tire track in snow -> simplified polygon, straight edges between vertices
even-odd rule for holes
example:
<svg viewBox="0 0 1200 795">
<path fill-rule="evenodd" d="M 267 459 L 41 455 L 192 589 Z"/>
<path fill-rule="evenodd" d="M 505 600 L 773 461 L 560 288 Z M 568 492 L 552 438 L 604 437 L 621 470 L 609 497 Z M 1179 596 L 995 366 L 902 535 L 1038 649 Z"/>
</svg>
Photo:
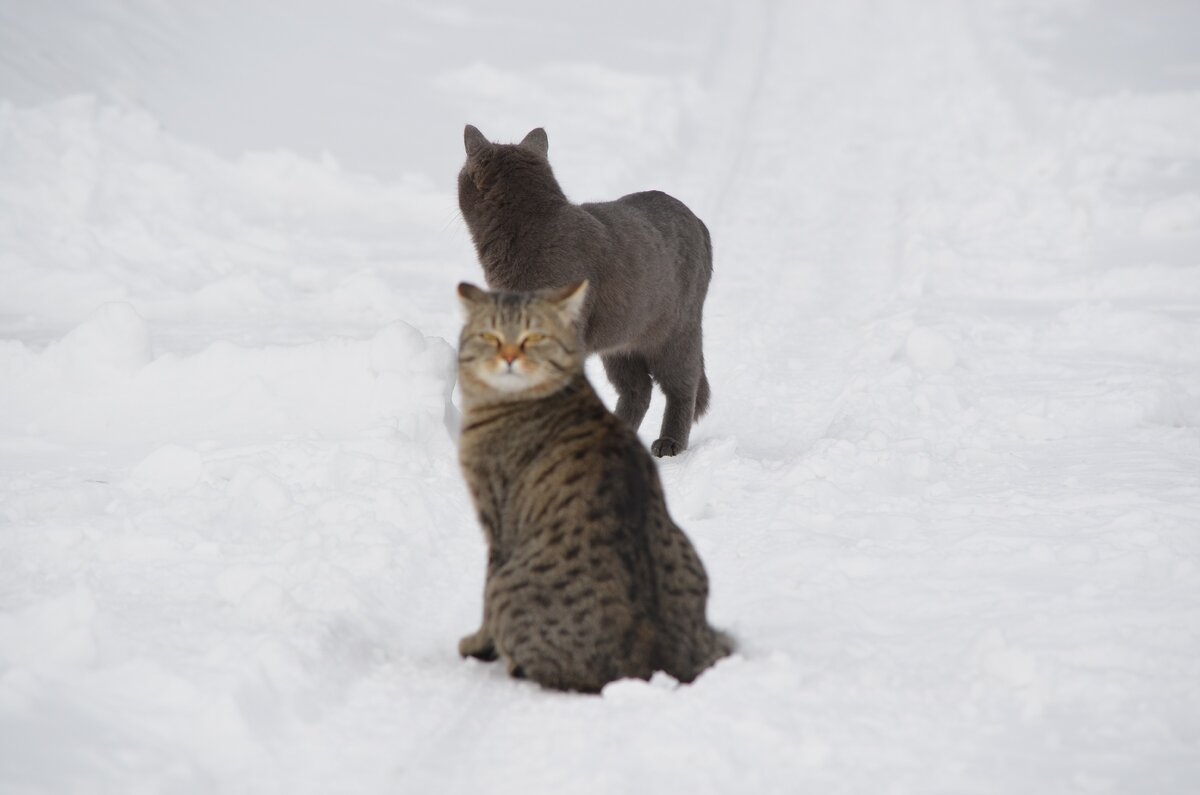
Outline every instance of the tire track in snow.
<svg viewBox="0 0 1200 795">
<path fill-rule="evenodd" d="M 715 224 L 720 223 L 727 209 L 726 200 L 744 161 L 752 121 L 757 112 L 770 53 L 775 44 L 775 31 L 779 0 L 760 0 L 750 3 L 727 3 L 722 16 L 730 25 L 719 25 L 720 44 L 710 51 L 711 74 L 706 77 L 714 84 L 711 94 L 728 112 L 729 106 L 737 106 L 736 112 L 712 114 L 699 127 L 716 131 L 707 135 L 701 145 L 694 146 L 693 160 L 696 165 L 722 163 L 723 175 L 710 179 L 700 214 Z M 744 58 L 746 53 L 754 53 L 751 59 Z"/>
</svg>

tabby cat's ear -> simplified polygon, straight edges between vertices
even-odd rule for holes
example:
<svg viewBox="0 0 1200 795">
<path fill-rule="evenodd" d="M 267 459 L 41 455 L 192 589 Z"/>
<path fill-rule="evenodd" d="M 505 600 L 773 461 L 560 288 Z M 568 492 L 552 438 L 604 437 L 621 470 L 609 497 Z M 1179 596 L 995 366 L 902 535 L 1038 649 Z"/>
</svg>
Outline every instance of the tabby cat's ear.
<svg viewBox="0 0 1200 795">
<path fill-rule="evenodd" d="M 556 304 L 566 317 L 573 322 L 580 320 L 589 285 L 587 280 L 582 281 L 556 290 L 548 296 L 549 300 Z"/>
<path fill-rule="evenodd" d="M 540 127 L 530 131 L 521 142 L 519 146 L 532 150 L 544 157 L 548 156 L 548 138 L 544 129 Z"/>
<path fill-rule="evenodd" d="M 485 300 L 487 296 L 487 292 L 476 286 L 470 283 L 462 282 L 457 286 L 457 293 L 465 311 L 470 314 L 474 307 Z"/>
<path fill-rule="evenodd" d="M 474 157 L 487 146 L 489 142 L 479 129 L 472 125 L 466 124 L 464 131 L 464 141 L 466 153 L 470 157 Z"/>
</svg>

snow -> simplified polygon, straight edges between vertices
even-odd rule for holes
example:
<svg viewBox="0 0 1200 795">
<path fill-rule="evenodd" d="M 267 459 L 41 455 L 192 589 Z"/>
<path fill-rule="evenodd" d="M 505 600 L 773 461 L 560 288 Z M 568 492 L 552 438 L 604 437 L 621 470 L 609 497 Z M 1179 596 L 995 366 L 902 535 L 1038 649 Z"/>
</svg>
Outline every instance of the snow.
<svg viewBox="0 0 1200 795">
<path fill-rule="evenodd" d="M 214 2 L 184 6 L 136 0 L 122 4 L 0 2 L 0 792 L 31 792 L 1193 792 L 1200 784 L 1200 207 L 1200 13 L 1191 4 L 1002 0 L 985 3 L 752 2 L 557 4 L 292 4 Z M 466 122 L 503 141 L 545 125 L 559 181 L 577 202 L 657 187 L 684 199 L 711 227 L 717 257 L 704 328 L 714 403 L 685 454 L 659 462 L 670 508 L 702 554 L 712 580 L 711 620 L 738 637 L 739 652 L 684 688 L 666 677 L 614 683 L 598 698 L 545 692 L 454 652 L 480 611 L 485 548 L 456 466 L 454 350 L 460 319 L 454 284 L 482 278 L 453 196 Z M 663 405 L 656 395 L 642 437 L 652 440 Z"/>
</svg>

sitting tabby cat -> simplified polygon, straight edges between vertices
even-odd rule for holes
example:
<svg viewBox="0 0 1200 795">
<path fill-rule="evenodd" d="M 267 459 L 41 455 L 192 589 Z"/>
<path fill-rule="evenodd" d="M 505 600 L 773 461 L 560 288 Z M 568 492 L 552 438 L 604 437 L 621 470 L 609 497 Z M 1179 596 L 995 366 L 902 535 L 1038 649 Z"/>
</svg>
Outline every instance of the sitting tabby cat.
<svg viewBox="0 0 1200 795">
<path fill-rule="evenodd" d="M 702 351 L 702 310 L 712 271 L 712 244 L 707 228 L 683 203 L 660 191 L 637 192 L 611 202 L 572 204 L 558 185 L 547 158 L 548 139 L 541 127 L 530 132 L 519 145 L 491 144 L 475 126 L 465 127 L 466 161 L 459 175 L 459 202 L 490 288 L 515 291 L 554 287 L 586 280 L 592 285 L 582 318 L 587 351 L 600 353 L 607 375 L 618 393 L 617 415 L 637 430 L 649 406 L 653 379 L 667 398 L 660 434 L 650 449 L 657 456 L 674 455 L 687 447 L 691 426 L 707 409 L 710 394 Z"/>
<path fill-rule="evenodd" d="M 460 339 L 459 372 L 464 408 L 459 459 L 489 545 L 482 627 L 459 643 L 460 654 L 488 660 L 503 658 L 509 672 L 552 688 L 596 693 L 608 682 L 625 677 L 647 678 L 660 669 L 686 683 L 732 649 L 730 640 L 707 623 L 708 578 L 693 546 L 668 515 L 655 465 L 633 430 L 605 408 L 585 377 L 578 325 L 588 286 L 583 284 L 531 293 L 489 293 L 464 282 L 458 289 L 468 317 Z"/>
</svg>

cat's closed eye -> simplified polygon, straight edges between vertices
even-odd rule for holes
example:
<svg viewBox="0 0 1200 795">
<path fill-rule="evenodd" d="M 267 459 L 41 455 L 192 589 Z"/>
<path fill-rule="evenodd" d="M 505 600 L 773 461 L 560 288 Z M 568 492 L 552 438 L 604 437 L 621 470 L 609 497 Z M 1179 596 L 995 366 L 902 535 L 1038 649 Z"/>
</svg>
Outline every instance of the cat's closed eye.
<svg viewBox="0 0 1200 795">
<path fill-rule="evenodd" d="M 501 341 L 495 334 L 484 332 L 477 335 L 481 340 L 490 345 L 497 347 L 501 347 Z"/>
<path fill-rule="evenodd" d="M 546 335 L 538 333 L 529 333 L 522 339 L 520 347 L 524 349 L 526 345 L 536 345 L 546 339 Z"/>
</svg>

